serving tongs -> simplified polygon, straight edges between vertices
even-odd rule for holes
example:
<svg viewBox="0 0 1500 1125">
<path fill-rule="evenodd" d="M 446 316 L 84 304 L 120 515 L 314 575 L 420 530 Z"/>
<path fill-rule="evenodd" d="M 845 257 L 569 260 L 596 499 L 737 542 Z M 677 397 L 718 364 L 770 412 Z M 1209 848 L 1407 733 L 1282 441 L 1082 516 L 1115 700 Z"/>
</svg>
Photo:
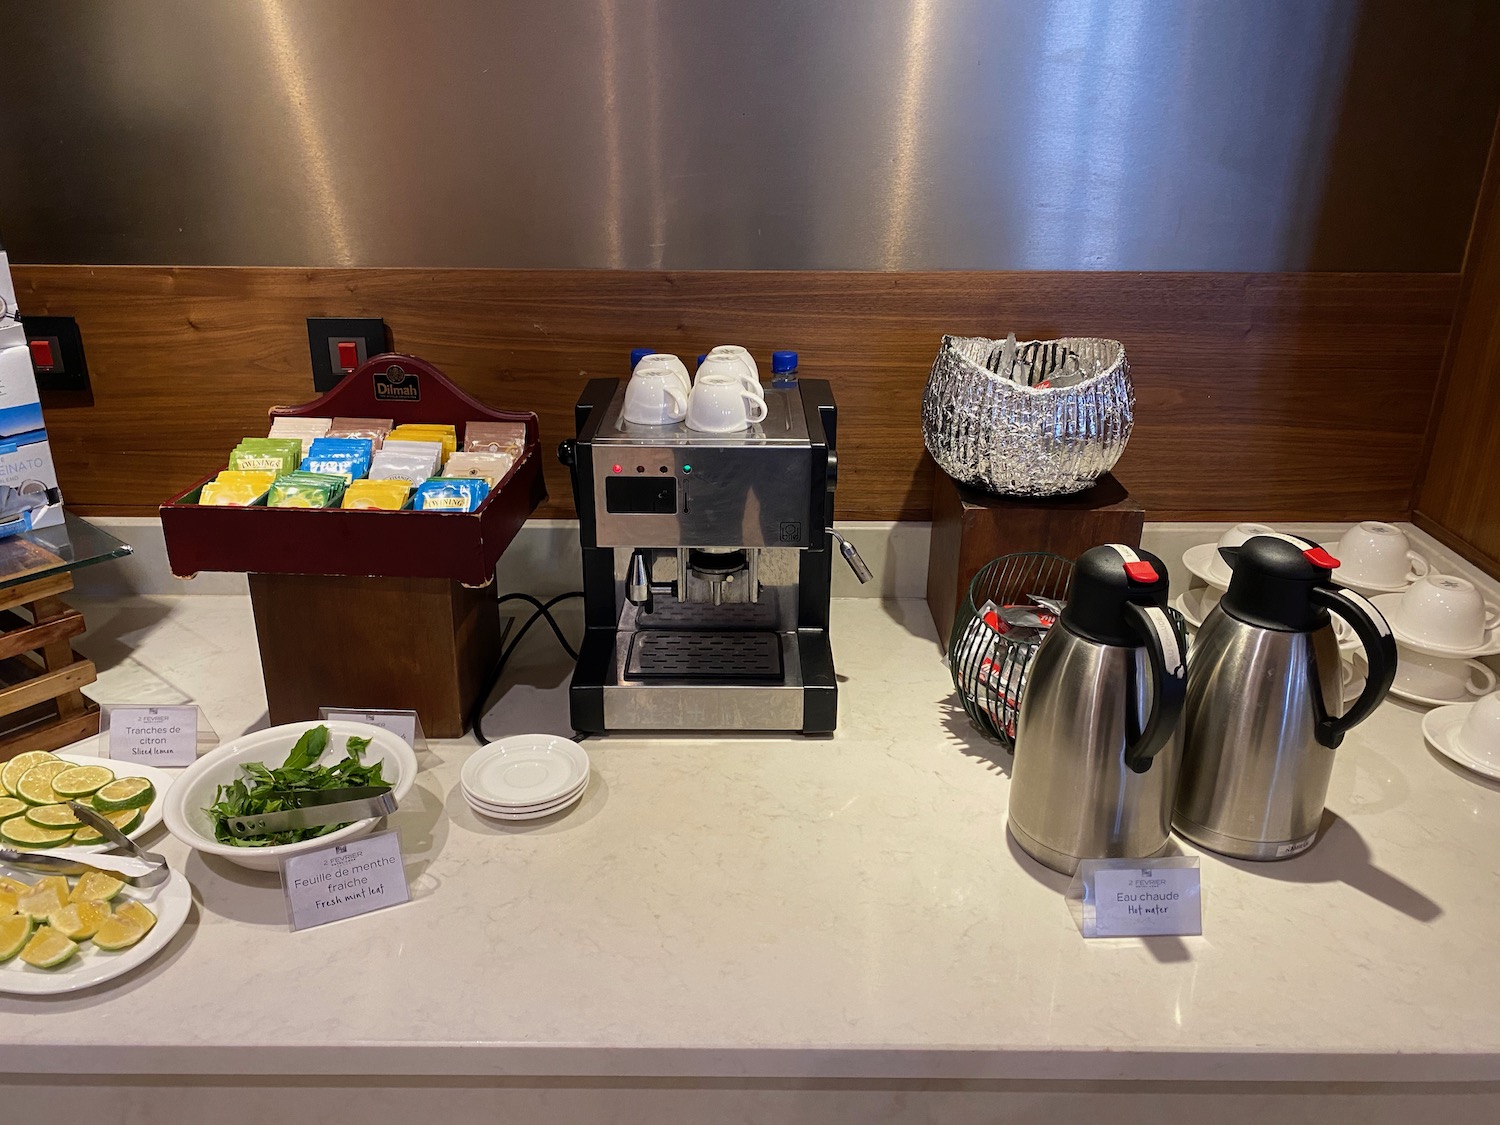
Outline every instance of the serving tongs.
<svg viewBox="0 0 1500 1125">
<path fill-rule="evenodd" d="M 77 801 L 68 801 L 67 805 L 82 823 L 98 831 L 113 846 L 124 850 L 130 857 L 147 864 L 149 869 L 143 873 L 133 873 L 110 866 L 100 866 L 47 853 L 25 852 L 0 848 L 0 862 L 17 868 L 46 874 L 79 876 L 91 872 L 101 872 L 135 887 L 150 888 L 165 882 L 172 876 L 164 856 L 142 849 L 94 809 Z"/>
<path fill-rule="evenodd" d="M 281 832 L 357 821 L 363 819 L 388 815 L 396 810 L 397 802 L 390 785 L 349 787 L 314 791 L 294 791 L 271 794 L 272 798 L 281 801 L 285 807 L 280 811 L 229 817 L 226 822 L 228 832 L 238 838 L 261 836 Z"/>
</svg>

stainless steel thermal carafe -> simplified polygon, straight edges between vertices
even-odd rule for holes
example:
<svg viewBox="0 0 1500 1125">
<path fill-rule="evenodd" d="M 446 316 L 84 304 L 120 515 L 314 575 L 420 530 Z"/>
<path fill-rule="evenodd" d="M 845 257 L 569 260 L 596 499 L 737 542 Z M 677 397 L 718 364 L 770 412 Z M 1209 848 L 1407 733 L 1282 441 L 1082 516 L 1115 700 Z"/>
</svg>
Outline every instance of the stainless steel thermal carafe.
<svg viewBox="0 0 1500 1125">
<path fill-rule="evenodd" d="M 1088 550 L 1077 562 L 1068 602 L 1036 652 L 1021 700 L 1009 803 L 1009 830 L 1020 847 L 1044 865 L 1071 875 L 1083 858 L 1151 857 L 1167 844 L 1180 745 L 1179 721 L 1187 679 L 1183 643 L 1164 608 L 1168 583 L 1167 570 L 1157 557 L 1118 544 Z"/>
<path fill-rule="evenodd" d="M 1193 647 L 1185 713 L 1183 763 L 1173 817 L 1174 830 L 1203 848 L 1242 859 L 1273 860 L 1296 855 L 1314 844 L 1324 808 L 1336 750 L 1347 730 L 1364 720 L 1384 698 L 1395 676 L 1397 657 L 1394 639 L 1382 615 L 1363 597 L 1333 584 L 1330 575 L 1339 563 L 1314 543 L 1292 535 L 1254 536 L 1241 547 L 1221 549 L 1233 572 L 1229 590 L 1203 623 Z M 1364 647 L 1370 669 L 1361 695 L 1343 715 L 1338 648 L 1329 617 L 1330 610 L 1350 623 Z"/>
</svg>

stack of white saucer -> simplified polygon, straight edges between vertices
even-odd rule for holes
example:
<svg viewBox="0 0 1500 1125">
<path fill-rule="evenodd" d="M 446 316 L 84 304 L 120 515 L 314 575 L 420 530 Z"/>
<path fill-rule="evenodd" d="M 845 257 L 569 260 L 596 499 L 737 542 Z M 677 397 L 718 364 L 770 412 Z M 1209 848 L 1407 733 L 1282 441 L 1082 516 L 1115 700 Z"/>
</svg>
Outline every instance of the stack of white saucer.
<svg viewBox="0 0 1500 1125">
<path fill-rule="evenodd" d="M 480 816 L 507 821 L 530 820 L 554 815 L 575 804 L 583 795 L 589 782 L 590 764 L 588 756 L 578 744 L 565 738 L 542 733 L 507 737 L 481 748 L 464 763 L 459 781 L 466 802 Z"/>
</svg>

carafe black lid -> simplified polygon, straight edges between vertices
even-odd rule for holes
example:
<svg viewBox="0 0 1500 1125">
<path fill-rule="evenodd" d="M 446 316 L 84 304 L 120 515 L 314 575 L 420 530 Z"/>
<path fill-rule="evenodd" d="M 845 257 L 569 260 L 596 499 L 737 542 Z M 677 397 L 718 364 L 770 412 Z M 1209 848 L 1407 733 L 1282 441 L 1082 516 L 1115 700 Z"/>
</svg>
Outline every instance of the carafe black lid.
<svg viewBox="0 0 1500 1125">
<path fill-rule="evenodd" d="M 1119 544 L 1109 544 L 1089 549 L 1076 560 L 1069 599 L 1061 615 L 1062 622 L 1075 634 L 1102 644 L 1136 647 L 1142 643 L 1139 634 L 1126 616 L 1125 607 L 1128 603 L 1163 606 L 1167 603 L 1169 580 L 1167 569 L 1158 557 L 1148 552 Z"/>
<path fill-rule="evenodd" d="M 1254 536 L 1238 548 L 1219 548 L 1232 571 L 1229 588 L 1221 600 L 1226 612 L 1244 623 L 1280 631 L 1307 632 L 1321 625 L 1327 613 L 1313 602 L 1310 591 L 1316 586 L 1333 586 L 1331 574 L 1340 564 L 1324 548 L 1309 540 L 1280 533 Z"/>
</svg>

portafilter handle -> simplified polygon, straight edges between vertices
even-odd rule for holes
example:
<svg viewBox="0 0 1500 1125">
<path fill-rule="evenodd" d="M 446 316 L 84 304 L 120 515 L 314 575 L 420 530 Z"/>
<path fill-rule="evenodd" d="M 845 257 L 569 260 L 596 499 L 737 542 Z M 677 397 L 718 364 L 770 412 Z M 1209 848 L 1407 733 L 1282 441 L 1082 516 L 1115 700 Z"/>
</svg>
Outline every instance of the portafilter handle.
<svg viewBox="0 0 1500 1125">
<path fill-rule="evenodd" d="M 853 544 L 848 541 L 842 534 L 833 528 L 829 528 L 828 532 L 836 539 L 839 545 L 839 550 L 860 583 L 864 584 L 871 580 L 872 573 Z"/>
</svg>

